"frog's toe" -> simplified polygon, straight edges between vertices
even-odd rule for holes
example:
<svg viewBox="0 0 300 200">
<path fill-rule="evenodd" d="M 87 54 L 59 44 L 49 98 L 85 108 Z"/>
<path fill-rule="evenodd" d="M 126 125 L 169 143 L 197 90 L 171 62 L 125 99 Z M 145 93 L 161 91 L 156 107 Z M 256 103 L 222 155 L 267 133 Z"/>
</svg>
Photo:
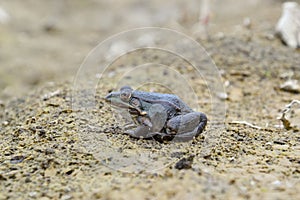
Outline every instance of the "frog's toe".
<svg viewBox="0 0 300 200">
<path fill-rule="evenodd" d="M 137 127 L 138 128 L 132 130 L 128 130 L 124 131 L 124 134 L 126 134 L 134 138 L 138 138 L 141 139 L 145 138 L 149 138 L 152 136 L 149 136 L 149 131 L 150 133 L 149 127 L 144 126 L 141 126 Z"/>
<path fill-rule="evenodd" d="M 123 132 L 125 133 L 124 134 L 128 135 L 135 138 L 140 138 L 140 136 L 137 136 L 133 130 L 127 130 Z"/>
</svg>

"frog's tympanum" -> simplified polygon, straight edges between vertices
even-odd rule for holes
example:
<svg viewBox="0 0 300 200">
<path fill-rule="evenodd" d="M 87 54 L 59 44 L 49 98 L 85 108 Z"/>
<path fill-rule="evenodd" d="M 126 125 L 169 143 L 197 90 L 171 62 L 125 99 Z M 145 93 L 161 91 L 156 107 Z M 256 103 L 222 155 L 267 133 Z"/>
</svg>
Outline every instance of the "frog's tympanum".
<svg viewBox="0 0 300 200">
<path fill-rule="evenodd" d="M 174 138 L 185 139 L 191 139 L 198 136 L 204 129 L 207 123 L 207 116 L 203 113 L 194 111 L 189 107 L 178 97 L 172 94 L 166 94 L 133 90 L 130 86 L 123 86 L 119 92 L 110 92 L 105 98 L 106 101 L 110 103 L 115 107 L 127 109 L 137 127 L 136 129 L 124 131 L 127 134 L 136 138 L 149 138 L 153 137 L 162 140 L 170 140 Z"/>
</svg>

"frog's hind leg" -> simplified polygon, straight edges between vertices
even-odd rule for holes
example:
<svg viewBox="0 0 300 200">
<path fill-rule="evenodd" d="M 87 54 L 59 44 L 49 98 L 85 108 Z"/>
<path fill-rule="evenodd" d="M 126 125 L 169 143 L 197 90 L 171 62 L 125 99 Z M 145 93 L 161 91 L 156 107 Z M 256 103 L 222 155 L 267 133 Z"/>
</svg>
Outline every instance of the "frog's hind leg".
<svg viewBox="0 0 300 200">
<path fill-rule="evenodd" d="M 199 116 L 199 120 L 200 122 L 198 126 L 195 130 L 196 130 L 196 134 L 195 137 L 196 137 L 201 133 L 202 133 L 206 126 L 207 122 L 207 120 L 208 120 L 206 115 L 204 113 L 198 112 L 197 112 Z"/>
<path fill-rule="evenodd" d="M 152 125 L 151 129 L 152 135 L 156 135 L 157 133 L 161 132 L 161 131 L 164 127 L 167 120 L 167 112 L 163 106 L 159 104 L 155 104 L 150 107 L 148 114 L 150 118 Z"/>
<path fill-rule="evenodd" d="M 186 114 L 177 116 L 169 120 L 167 124 L 167 133 L 173 135 L 175 135 L 174 139 L 185 140 L 189 140 L 200 135 L 204 129 L 207 123 L 207 118 L 205 114 L 200 112 L 194 112 Z"/>
</svg>

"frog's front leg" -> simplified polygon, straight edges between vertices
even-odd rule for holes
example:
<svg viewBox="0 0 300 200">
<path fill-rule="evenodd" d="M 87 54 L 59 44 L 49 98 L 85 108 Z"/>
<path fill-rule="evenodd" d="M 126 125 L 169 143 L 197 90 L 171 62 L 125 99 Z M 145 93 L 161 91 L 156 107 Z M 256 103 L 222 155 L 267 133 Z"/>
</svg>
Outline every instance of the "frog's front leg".
<svg viewBox="0 0 300 200">
<path fill-rule="evenodd" d="M 135 138 L 150 138 L 156 135 L 162 135 L 161 131 L 164 127 L 165 124 L 167 120 L 167 113 L 164 108 L 160 105 L 159 104 L 155 104 L 150 107 L 150 108 L 147 114 L 147 116 L 139 116 L 135 118 L 134 119 L 135 123 L 140 125 L 135 129 L 126 131 L 125 133 Z"/>
<path fill-rule="evenodd" d="M 204 129 L 207 123 L 207 118 L 205 114 L 200 112 L 193 112 L 182 115 L 181 115 L 174 117 L 167 122 L 167 128 L 166 130 L 168 135 L 173 135 L 177 138 L 183 138 L 190 139 L 194 137 L 197 137 Z"/>
</svg>

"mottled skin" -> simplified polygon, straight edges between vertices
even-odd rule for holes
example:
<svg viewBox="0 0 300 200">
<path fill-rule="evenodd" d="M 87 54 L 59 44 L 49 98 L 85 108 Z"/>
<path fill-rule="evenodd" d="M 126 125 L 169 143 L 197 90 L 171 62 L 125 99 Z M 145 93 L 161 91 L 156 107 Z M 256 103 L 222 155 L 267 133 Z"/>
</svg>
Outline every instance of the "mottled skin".
<svg viewBox="0 0 300 200">
<path fill-rule="evenodd" d="M 207 122 L 207 118 L 205 114 L 200 112 L 195 112 L 184 103 L 180 98 L 175 95 L 133 90 L 130 86 L 125 86 L 121 88 L 119 92 L 110 92 L 105 98 L 105 100 L 115 106 L 128 109 L 134 123 L 139 126 L 135 129 L 126 131 L 125 133 L 136 138 L 145 138 L 158 137 L 162 140 L 169 140 L 174 138 L 185 139 L 190 139 L 199 135 L 205 127 Z"/>
</svg>

